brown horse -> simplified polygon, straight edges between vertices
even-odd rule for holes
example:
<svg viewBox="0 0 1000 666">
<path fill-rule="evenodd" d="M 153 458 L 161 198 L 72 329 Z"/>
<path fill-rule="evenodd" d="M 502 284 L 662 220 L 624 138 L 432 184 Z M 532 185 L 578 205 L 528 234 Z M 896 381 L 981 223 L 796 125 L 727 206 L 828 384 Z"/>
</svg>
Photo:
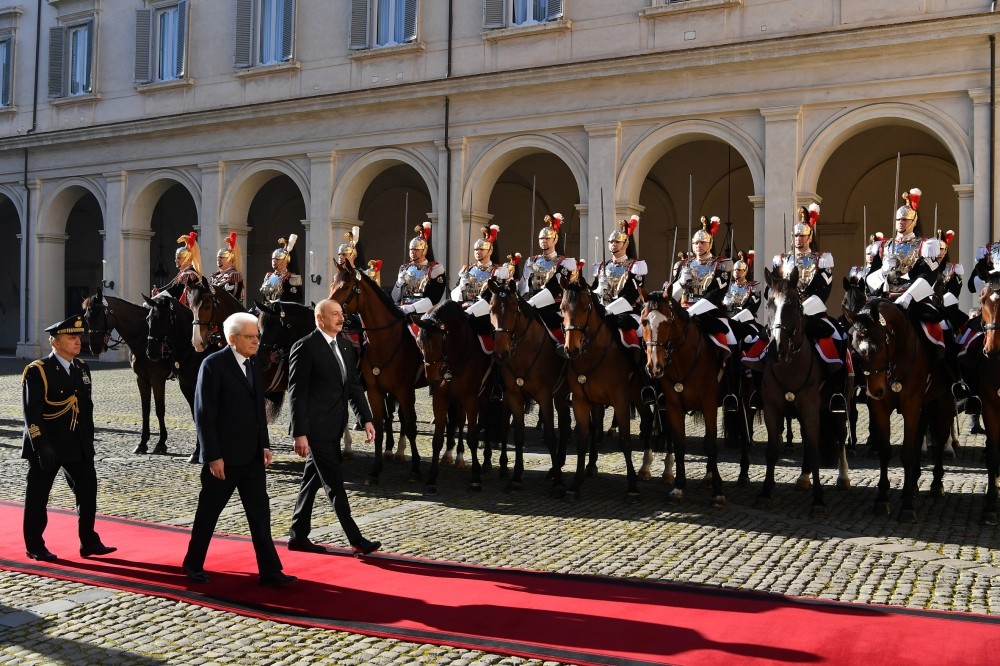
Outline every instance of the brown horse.
<svg viewBox="0 0 1000 666">
<path fill-rule="evenodd" d="M 768 439 L 766 454 L 766 475 L 756 505 L 769 507 L 775 484 L 774 472 L 780 449 L 784 418 L 789 414 L 798 416 L 802 434 L 804 453 L 802 473 L 796 483 L 796 488 L 813 490 L 810 516 L 817 517 L 826 512 L 819 475 L 820 464 L 835 464 L 839 466 L 838 488 L 849 487 L 844 441 L 846 437 L 846 420 L 831 412 L 829 406 L 831 394 L 837 390 L 825 381 L 826 368 L 806 331 L 807 323 L 797 285 L 799 275 L 796 267 L 786 280 L 777 273 L 765 269 L 766 282 L 770 290 L 768 306 L 773 312 L 771 343 L 762 365 L 762 396 Z"/>
<path fill-rule="evenodd" d="M 565 495 L 567 499 L 577 499 L 586 473 L 585 460 L 594 408 L 603 405 L 612 407 L 618 427 L 619 447 L 626 461 L 627 483 L 626 502 L 636 502 L 639 496 L 638 479 L 631 455 L 630 406 L 636 407 L 640 416 L 640 437 L 645 445 L 644 460 L 651 460 L 650 438 L 653 416 L 651 407 L 642 402 L 641 391 L 645 385 L 644 374 L 631 355 L 617 340 L 618 332 L 608 323 L 603 306 L 595 299 L 579 269 L 568 279 L 561 276 L 560 283 L 564 291 L 561 306 L 566 353 L 569 359 L 567 371 L 576 425 L 577 470 Z"/>
<path fill-rule="evenodd" d="M 168 364 L 150 360 L 146 353 L 148 330 L 146 320 L 147 308 L 118 298 L 99 294 L 86 298 L 83 317 L 89 331 L 89 342 L 92 353 L 101 354 L 108 350 L 112 331 L 116 330 L 130 350 L 130 364 L 135 374 L 141 403 L 142 419 L 141 440 L 132 453 L 143 454 L 148 453 L 148 443 L 151 437 L 150 421 L 151 397 L 155 404 L 155 412 L 159 426 L 159 436 L 151 453 L 162 454 L 167 452 L 167 430 L 165 424 L 165 388 L 167 380 L 173 376 L 172 370 Z"/>
<path fill-rule="evenodd" d="M 889 492 L 888 465 L 891 455 L 889 418 L 892 412 L 898 409 L 903 419 L 903 438 L 900 455 L 904 476 L 899 521 L 916 521 L 914 502 L 921 470 L 920 457 L 921 438 L 925 425 L 933 443 L 934 468 L 931 492 L 937 497 L 943 493 L 943 450 L 955 413 L 955 405 L 950 392 L 951 380 L 944 365 L 935 358 L 935 352 L 919 327 L 922 304 L 913 302 L 907 311 L 888 300 L 875 298 L 850 317 L 852 324 L 852 345 L 862 366 L 865 378 L 872 432 L 880 456 L 881 470 L 875 507 L 877 513 L 889 513 Z"/>
<path fill-rule="evenodd" d="M 368 485 L 378 484 L 383 464 L 384 425 L 387 411 L 386 397 L 392 395 L 398 400 L 400 424 L 400 448 L 404 436 L 409 440 L 411 453 L 410 482 L 418 482 L 420 458 L 416 444 L 415 389 L 427 385 L 423 369 L 423 360 L 414 338 L 407 326 L 407 318 L 384 291 L 365 274 L 346 264 L 337 270 L 330 285 L 329 297 L 340 303 L 346 315 L 359 314 L 369 346 L 361 358 L 361 368 L 376 430 L 374 463 L 367 480 Z M 386 456 L 391 456 L 391 450 L 386 450 Z"/>
<path fill-rule="evenodd" d="M 467 316 L 459 303 L 452 301 L 445 301 L 431 308 L 419 321 L 420 332 L 416 342 L 423 357 L 424 374 L 431 388 L 434 417 L 434 431 L 432 441 L 433 454 L 424 491 L 428 496 L 437 494 L 438 461 L 449 422 L 449 412 L 453 405 L 459 410 L 451 415 L 466 426 L 466 437 L 472 461 L 470 491 L 482 490 L 481 469 L 477 451 L 479 415 L 491 395 L 493 378 L 491 356 L 482 349 L 477 334 L 472 330 Z"/>
<path fill-rule="evenodd" d="M 719 349 L 680 304 L 667 293 L 655 292 L 648 296 L 641 314 L 643 342 L 646 352 L 646 373 L 659 381 L 676 459 L 676 476 L 670 496 L 676 502 L 681 503 L 686 485 L 685 457 L 686 447 L 685 414 L 694 411 L 703 414 L 705 425 L 704 449 L 707 460 L 707 473 L 712 485 L 712 502 L 717 508 L 726 505 L 718 465 L 717 431 L 718 411 L 727 388 L 722 371 L 724 359 L 720 357 Z M 742 447 L 740 480 L 749 484 L 749 446 Z M 669 472 L 669 461 L 665 466 L 665 477 Z"/>
<path fill-rule="evenodd" d="M 490 319 L 494 329 L 494 359 L 499 364 L 505 402 L 511 414 L 514 427 L 515 465 L 509 488 L 520 488 L 523 471 L 523 448 L 525 436 L 525 407 L 530 399 L 538 404 L 540 420 L 543 426 L 543 438 L 550 455 L 552 466 L 547 476 L 560 488 L 562 484 L 562 469 L 571 428 L 568 400 L 569 391 L 565 373 L 566 360 L 557 353 L 556 344 L 534 309 L 518 294 L 515 281 L 491 278 L 487 283 L 482 297 L 490 299 Z M 559 415 L 559 431 L 557 439 L 553 410 Z"/>
<path fill-rule="evenodd" d="M 982 403 L 982 417 L 986 432 L 986 462 L 988 477 L 988 482 L 981 523 L 995 526 L 998 522 L 998 477 L 1000 477 L 1000 335 L 997 334 L 999 293 L 989 284 L 980 294 L 981 312 L 984 332 L 983 351 L 984 357 L 976 360 L 975 367 L 978 374 L 979 393 Z"/>
</svg>

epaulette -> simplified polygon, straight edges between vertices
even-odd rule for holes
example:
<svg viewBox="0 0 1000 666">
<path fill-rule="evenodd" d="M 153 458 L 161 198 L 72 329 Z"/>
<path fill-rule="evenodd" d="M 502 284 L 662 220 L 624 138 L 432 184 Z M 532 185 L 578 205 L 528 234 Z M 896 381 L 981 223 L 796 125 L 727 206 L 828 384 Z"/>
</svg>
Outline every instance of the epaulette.
<svg viewBox="0 0 1000 666">
<path fill-rule="evenodd" d="M 37 359 L 26 365 L 23 371 L 22 376 L 22 385 L 25 380 L 28 372 L 32 367 L 37 367 L 42 376 L 43 382 L 46 382 L 46 379 L 44 369 L 44 363 L 42 359 Z"/>
</svg>

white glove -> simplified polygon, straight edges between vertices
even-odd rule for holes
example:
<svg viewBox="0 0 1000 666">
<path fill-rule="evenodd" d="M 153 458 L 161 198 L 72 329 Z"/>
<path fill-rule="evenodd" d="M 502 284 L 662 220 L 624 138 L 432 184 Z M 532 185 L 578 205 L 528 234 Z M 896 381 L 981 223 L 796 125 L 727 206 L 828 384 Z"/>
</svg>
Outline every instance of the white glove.
<svg viewBox="0 0 1000 666">
<path fill-rule="evenodd" d="M 975 257 L 975 259 L 977 262 L 981 260 L 986 257 L 987 253 L 987 248 L 984 246 L 980 246 L 977 250 Z"/>
<path fill-rule="evenodd" d="M 961 264 L 956 264 L 954 268 L 955 275 L 960 276 L 964 276 L 964 266 Z"/>
<path fill-rule="evenodd" d="M 689 267 L 685 266 L 681 271 L 678 279 L 678 283 L 682 285 L 686 285 L 690 282 L 692 277 L 692 273 Z"/>
</svg>

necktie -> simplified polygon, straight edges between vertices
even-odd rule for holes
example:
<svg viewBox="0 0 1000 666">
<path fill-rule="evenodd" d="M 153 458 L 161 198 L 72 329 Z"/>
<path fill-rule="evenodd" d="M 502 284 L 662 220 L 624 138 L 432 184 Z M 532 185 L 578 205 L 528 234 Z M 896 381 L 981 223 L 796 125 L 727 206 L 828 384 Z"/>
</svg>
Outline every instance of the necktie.
<svg viewBox="0 0 1000 666">
<path fill-rule="evenodd" d="M 251 365 L 249 358 L 243 362 L 246 372 L 246 377 L 251 389 L 253 389 L 254 385 Z"/>
<path fill-rule="evenodd" d="M 346 383 L 346 367 L 337 344 L 336 339 L 334 339 L 330 344 L 332 350 L 336 358 L 341 371 L 342 378 Z"/>
</svg>

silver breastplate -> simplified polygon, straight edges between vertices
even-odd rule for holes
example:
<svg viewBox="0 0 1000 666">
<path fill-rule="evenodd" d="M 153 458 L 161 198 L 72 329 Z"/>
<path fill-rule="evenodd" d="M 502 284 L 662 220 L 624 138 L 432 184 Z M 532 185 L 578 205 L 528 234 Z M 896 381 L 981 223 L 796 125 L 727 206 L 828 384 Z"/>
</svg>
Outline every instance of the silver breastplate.
<svg viewBox="0 0 1000 666">
<path fill-rule="evenodd" d="M 269 301 L 279 300 L 282 294 L 283 288 L 282 281 L 282 276 L 272 272 L 267 274 L 263 283 L 260 289 L 262 295 Z"/>
<path fill-rule="evenodd" d="M 598 276 L 598 282 L 597 291 L 601 298 L 603 304 L 607 305 L 617 298 L 629 275 L 628 263 L 616 263 L 612 261 L 608 261 L 602 266 Z"/>
<path fill-rule="evenodd" d="M 802 255 L 785 255 L 782 262 L 781 269 L 781 274 L 786 280 L 789 276 L 794 268 L 798 268 L 798 278 L 797 287 L 800 294 L 804 293 L 811 283 L 818 269 L 818 256 L 815 252 Z"/>
<path fill-rule="evenodd" d="M 892 263 L 891 256 L 895 261 L 895 266 L 893 270 L 887 272 L 886 277 L 890 292 L 901 291 L 907 287 L 903 286 L 909 282 L 904 280 L 920 258 L 920 248 L 923 241 L 922 237 L 914 236 L 903 241 L 893 240 L 887 243 L 883 257 L 883 266 L 887 262 Z"/>
<path fill-rule="evenodd" d="M 681 270 L 690 272 L 691 278 L 684 289 L 684 298 L 686 302 L 693 302 L 701 299 L 711 284 L 715 275 L 716 259 L 713 257 L 703 262 L 696 258 L 689 261 Z"/>
<path fill-rule="evenodd" d="M 730 313 L 735 313 L 742 309 L 753 292 L 753 284 L 748 281 L 742 285 L 735 282 L 731 284 L 724 298 L 724 303 Z"/>
<path fill-rule="evenodd" d="M 989 244 L 989 255 L 991 266 L 994 269 L 1000 268 L 1000 241 Z"/>
<path fill-rule="evenodd" d="M 531 267 L 531 272 L 528 283 L 528 294 L 533 295 L 539 292 L 552 277 L 555 273 L 559 266 L 560 257 L 558 255 L 550 259 L 542 255 L 537 255 L 528 260 Z"/>
<path fill-rule="evenodd" d="M 430 263 L 428 262 L 421 267 L 413 263 L 407 264 L 405 271 L 404 269 L 403 283 L 400 290 L 400 302 L 405 304 L 414 302 L 422 297 L 428 283 Z"/>
<path fill-rule="evenodd" d="M 236 279 L 237 272 L 233 268 L 226 271 L 219 271 L 211 275 L 209 279 L 211 285 L 217 287 L 221 287 L 230 292 L 234 291 L 236 284 L 239 280 Z"/>
<path fill-rule="evenodd" d="M 478 299 L 483 287 L 492 275 L 493 269 L 492 264 L 485 267 L 477 265 L 473 265 L 461 273 L 459 283 L 463 302 L 471 302 Z"/>
</svg>

